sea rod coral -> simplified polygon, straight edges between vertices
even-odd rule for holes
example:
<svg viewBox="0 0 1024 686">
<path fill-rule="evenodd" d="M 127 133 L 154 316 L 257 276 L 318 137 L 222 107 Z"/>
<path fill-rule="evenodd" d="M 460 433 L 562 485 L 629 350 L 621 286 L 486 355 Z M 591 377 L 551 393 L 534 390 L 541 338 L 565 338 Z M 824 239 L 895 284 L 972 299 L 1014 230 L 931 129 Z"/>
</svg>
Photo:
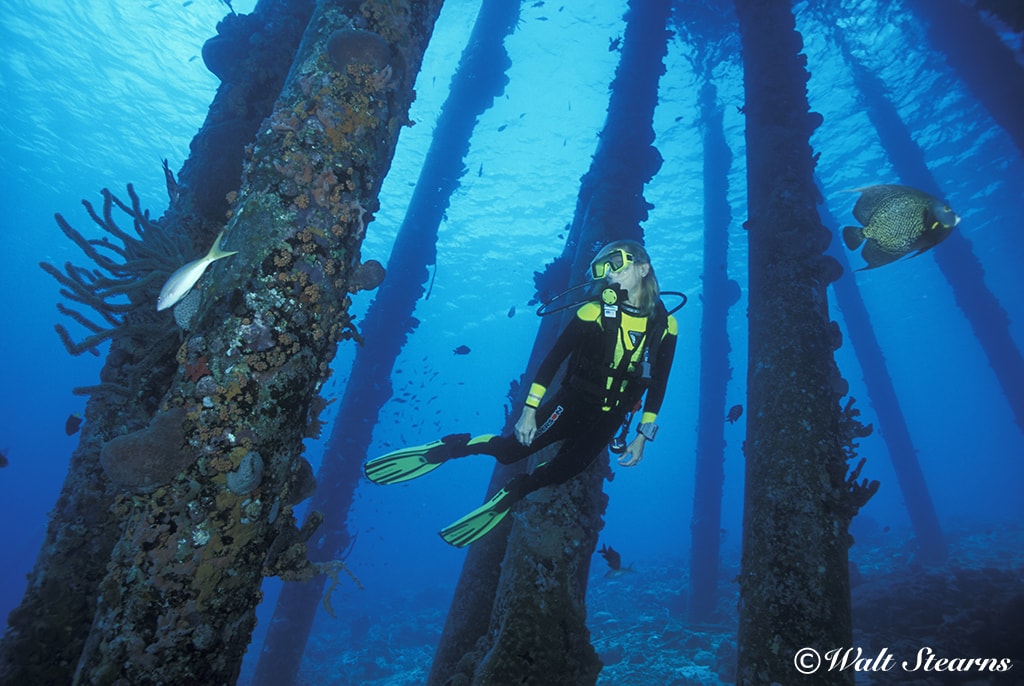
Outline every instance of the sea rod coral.
<svg viewBox="0 0 1024 686">
<path fill-rule="evenodd" d="M 60 293 L 69 304 L 57 303 L 58 311 L 90 332 L 77 342 L 63 324 L 55 324 L 55 329 L 70 354 L 79 355 L 111 340 L 112 349 L 107 369 L 101 374 L 101 384 L 75 389 L 74 393 L 84 395 L 99 392 L 109 392 L 136 398 L 164 361 L 172 359 L 179 333 L 166 316 L 157 315 L 152 305 L 164 281 L 183 262 L 189 249 L 182 235 L 164 231 L 142 208 L 134 188 L 129 183 L 127 190 L 131 204 L 126 204 L 107 189 L 102 190 L 104 202 L 99 212 L 87 199 L 82 202 L 93 222 L 110 236 L 89 240 L 58 213 L 55 217 L 59 227 L 83 252 L 93 265 L 79 266 L 68 262 L 61 268 L 45 261 L 39 265 L 61 284 Z M 114 218 L 115 207 L 132 221 L 132 230 L 123 230 Z"/>
</svg>

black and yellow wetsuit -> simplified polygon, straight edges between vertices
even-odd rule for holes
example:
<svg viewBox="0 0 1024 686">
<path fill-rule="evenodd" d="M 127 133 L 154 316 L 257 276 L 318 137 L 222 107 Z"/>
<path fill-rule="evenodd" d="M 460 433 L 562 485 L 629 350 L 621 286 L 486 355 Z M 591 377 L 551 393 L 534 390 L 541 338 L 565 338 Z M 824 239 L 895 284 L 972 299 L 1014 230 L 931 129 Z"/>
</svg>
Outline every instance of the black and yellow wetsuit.
<svg viewBox="0 0 1024 686">
<path fill-rule="evenodd" d="M 516 476 L 485 503 L 439 532 L 444 541 L 459 547 L 471 544 L 495 528 L 523 496 L 544 486 L 560 484 L 585 470 L 614 436 L 627 413 L 635 408 L 646 392 L 640 428 L 651 428 L 661 407 L 676 346 L 678 324 L 660 301 L 650 317 L 609 297 L 610 303 L 588 303 L 581 306 L 542 362 L 525 403 L 536 409 L 537 432 L 530 446 L 523 446 L 514 435 L 472 437 L 468 434 L 451 434 L 429 444 L 396 450 L 364 463 L 364 472 L 369 480 L 383 484 L 398 483 L 426 475 L 448 460 L 474 454 L 489 454 L 506 464 L 517 462 L 559 441 L 563 441 L 555 456 L 529 473 Z M 565 378 L 549 399 L 548 389 L 559 369 L 568 361 Z M 603 296 L 618 289 L 606 287 Z M 648 430 L 643 435 L 654 438 Z"/>
<path fill-rule="evenodd" d="M 626 416 L 646 392 L 641 423 L 654 423 L 661 407 L 676 346 L 678 324 L 659 302 L 656 314 L 648 317 L 626 306 L 620 306 L 614 317 L 609 317 L 601 303 L 589 302 L 580 307 L 540 366 L 525 404 L 537 408 L 537 436 L 529 446 L 524 446 L 511 434 L 452 447 L 451 458 L 474 454 L 491 454 L 504 464 L 514 463 L 558 441 L 564 441 L 554 458 L 536 468 L 533 472 L 516 477 L 506 488 L 511 503 L 540 487 L 562 483 L 585 470 L 614 436 Z M 566 375 L 558 390 L 549 399 L 547 391 L 558 370 L 568 358 Z"/>
</svg>

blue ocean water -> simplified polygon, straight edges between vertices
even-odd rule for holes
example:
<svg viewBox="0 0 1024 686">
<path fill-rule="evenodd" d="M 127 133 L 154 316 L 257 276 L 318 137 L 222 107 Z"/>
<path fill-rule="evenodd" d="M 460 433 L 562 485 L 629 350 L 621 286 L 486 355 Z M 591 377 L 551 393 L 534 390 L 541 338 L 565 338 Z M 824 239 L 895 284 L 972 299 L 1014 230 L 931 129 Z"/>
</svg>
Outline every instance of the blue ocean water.
<svg viewBox="0 0 1024 686">
<path fill-rule="evenodd" d="M 4 203 L 0 281 L 4 330 L 0 360 L 0 449 L 6 449 L 10 465 L 0 471 L 0 521 L 5 522 L 0 569 L 0 614 L 5 615 L 20 599 L 77 437 L 64 435 L 64 419 L 85 405 L 70 389 L 96 382 L 102 357 L 69 357 L 54 332 L 58 285 L 36 265 L 82 260 L 52 219 L 59 212 L 85 233 L 95 232 L 79 201 L 100 202 L 101 187 L 122 196 L 131 182 L 156 217 L 167 207 L 160 159 L 179 170 L 217 85 L 198 53 L 228 7 L 214 0 L 140 2 L 8 0 L 0 17 L 4 114 L 0 121 L 0 189 Z M 443 433 L 496 431 L 503 423 L 508 385 L 522 373 L 539 322 L 532 313 L 533 273 L 560 252 L 580 181 L 597 144 L 618 54 L 608 46 L 624 30 L 620 3 L 524 3 L 521 23 L 506 44 L 512 62 L 506 91 L 480 119 L 466 162 L 467 172 L 441 227 L 431 296 L 416 307 L 420 325 L 403 353 L 394 376 L 395 393 L 374 433 L 373 452 L 430 440 Z M 1024 439 L 993 369 L 932 254 L 875 270 L 843 275 L 860 286 L 942 524 L 965 537 L 990 532 L 959 564 L 1005 558 L 1024 517 L 1019 485 L 1024 474 Z M 685 573 L 688 555 L 698 392 L 702 230 L 701 139 L 695 45 L 679 34 L 670 44 L 654 125 L 664 165 L 644 195 L 655 206 L 644 229 L 663 287 L 689 293 L 660 433 L 639 469 L 621 470 L 607 488 L 610 500 L 603 537 L 641 572 L 615 581 L 614 593 L 642 598 L 644 584 Z M 928 48 L 923 28 L 899 1 L 847 0 L 836 4 L 835 17 L 857 58 L 880 79 L 949 202 L 964 218 L 958 229 L 984 266 L 986 287 L 999 299 L 1018 350 L 1024 347 L 1024 306 L 1020 268 L 1024 261 L 1024 162 L 1019 151 L 940 54 Z M 391 488 L 361 487 L 349 521 L 359 539 L 348 563 L 366 589 L 339 589 L 333 604 L 360 618 L 392 610 L 416 650 L 393 658 L 375 683 L 387 683 L 388 674 L 413 675 L 428 666 L 435 634 L 410 630 L 418 621 L 439 628 L 464 554 L 445 545 L 435 531 L 479 504 L 492 466 L 483 460 L 454 463 L 430 478 Z M 825 21 L 798 2 L 798 23 L 809 55 L 811 107 L 825 118 L 813 139 L 824 200 L 841 223 L 852 223 L 850 188 L 898 181 Z M 432 128 L 479 4 L 468 0 L 447 0 L 417 82 L 417 98 L 381 197 L 381 209 L 367 234 L 362 256 L 385 262 L 430 140 Z M 713 70 L 732 156 L 729 196 L 732 209 L 729 274 L 746 289 L 744 118 L 739 41 L 726 38 Z M 860 442 L 866 475 L 883 485 L 859 518 L 886 532 L 869 552 L 855 545 L 850 557 L 869 566 L 912 549 L 909 522 L 884 443 L 878 432 Z M 738 560 L 743 471 L 743 422 L 727 427 L 723 546 L 728 560 Z M 310 684 L 342 669 L 332 627 L 350 631 L 351 618 L 322 622 L 311 648 Z M 729 404 L 745 402 L 745 296 L 731 312 L 732 364 Z M 878 424 L 856 355 L 848 343 L 836 355 L 866 421 Z M 354 352 L 342 348 L 326 396 L 340 396 Z M 613 614 L 626 612 L 603 596 L 593 605 Z M 322 445 L 311 441 L 306 455 L 316 467 Z M 608 587 L 595 560 L 595 594 Z M 1018 55 L 1020 38 L 996 24 Z M 363 313 L 373 294 L 362 294 L 354 310 Z M 271 608 L 277 584 L 268 580 L 266 607 Z M 248 12 L 254 3 L 236 1 L 235 11 Z M 833 317 L 846 329 L 842 313 L 833 302 Z M 462 344 L 471 354 L 452 354 Z"/>
<path fill-rule="evenodd" d="M 6 50 L 0 68 L 4 101 L 0 127 L 0 191 L 4 208 L 2 250 L 8 265 L 0 277 L 5 292 L 2 377 L 5 391 L 0 407 L 0 449 L 6 449 L 10 463 L 0 474 L 0 509 L 11 526 L 5 529 L 0 577 L 0 613 L 4 616 L 18 603 L 45 531 L 47 513 L 56 500 L 77 436 L 65 436 L 65 418 L 84 409 L 84 399 L 71 394 L 72 387 L 96 383 L 103 358 L 90 355 L 70 358 L 52 329 L 59 316 L 54 308 L 59 298 L 56 283 L 38 267 L 40 261 L 81 263 L 81 254 L 59 231 L 52 215 L 59 213 L 92 238 L 97 231 L 80 203 L 84 198 L 101 207 L 100 189 L 107 188 L 125 198 L 125 184 L 133 182 L 145 206 L 158 216 L 168 204 L 160 161 L 166 157 L 172 169 L 178 170 L 188 153 L 188 143 L 204 119 L 218 80 L 204 67 L 199 51 L 228 8 L 220 2 L 81 3 L 14 0 L 5 4 L 0 17 L 0 35 Z M 235 3 L 239 11 L 253 2 Z"/>
</svg>

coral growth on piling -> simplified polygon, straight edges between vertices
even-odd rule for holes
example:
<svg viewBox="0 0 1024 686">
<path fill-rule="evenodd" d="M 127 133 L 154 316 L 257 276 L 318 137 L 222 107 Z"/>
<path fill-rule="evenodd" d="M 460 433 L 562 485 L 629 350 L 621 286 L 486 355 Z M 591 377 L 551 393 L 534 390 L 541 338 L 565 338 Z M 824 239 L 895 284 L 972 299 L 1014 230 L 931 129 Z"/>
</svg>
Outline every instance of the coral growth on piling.
<svg viewBox="0 0 1024 686">
<path fill-rule="evenodd" d="M 379 284 L 383 269 L 360 260 L 360 246 L 369 222 L 412 96 L 404 65 L 417 64 L 440 6 L 439 0 L 413 3 L 363 0 L 357 21 L 337 7 L 320 5 L 274 109 L 249 146 L 240 189 L 231 195 L 224 247 L 238 252 L 229 265 L 205 275 L 203 299 L 174 357 L 177 372 L 159 403 L 159 413 L 184 413 L 183 452 L 195 457 L 184 470 L 151 492 L 118 501 L 126 523 L 97 608 L 93 640 L 80 659 L 82 678 L 93 681 L 225 682 L 237 678 L 237 664 L 249 643 L 263 575 L 299 580 L 339 570 L 309 561 L 306 546 L 321 520 L 317 512 L 298 525 L 292 508 L 314 488 L 311 468 L 301 457 L 303 436 L 316 431 L 325 402 L 319 397 L 340 341 L 359 338 L 349 311 L 351 291 Z M 355 29 L 378 34 L 379 40 L 359 33 L 356 41 L 388 44 L 388 50 L 333 58 L 325 45 L 329 35 Z M 352 36 L 342 33 L 336 48 L 341 50 Z"/>
</svg>

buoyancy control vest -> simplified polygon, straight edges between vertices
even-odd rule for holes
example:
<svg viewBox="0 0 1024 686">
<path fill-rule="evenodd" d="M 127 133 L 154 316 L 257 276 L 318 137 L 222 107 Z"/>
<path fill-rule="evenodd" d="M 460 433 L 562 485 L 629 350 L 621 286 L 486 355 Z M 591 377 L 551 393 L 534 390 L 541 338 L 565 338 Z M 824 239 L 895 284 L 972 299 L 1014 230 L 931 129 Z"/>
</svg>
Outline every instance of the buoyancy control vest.
<svg viewBox="0 0 1024 686">
<path fill-rule="evenodd" d="M 600 403 L 606 412 L 622 407 L 632 408 L 644 393 L 652 377 L 652 368 L 658 356 L 658 351 L 668 325 L 667 309 L 659 298 L 652 316 L 646 317 L 624 303 L 624 295 L 618 287 L 613 285 L 603 290 L 597 304 L 601 314 L 595 319 L 602 330 L 600 345 L 582 347 L 574 352 L 569 364 L 568 385 L 583 394 L 589 400 Z M 643 322 L 643 331 L 637 326 Z"/>
</svg>

